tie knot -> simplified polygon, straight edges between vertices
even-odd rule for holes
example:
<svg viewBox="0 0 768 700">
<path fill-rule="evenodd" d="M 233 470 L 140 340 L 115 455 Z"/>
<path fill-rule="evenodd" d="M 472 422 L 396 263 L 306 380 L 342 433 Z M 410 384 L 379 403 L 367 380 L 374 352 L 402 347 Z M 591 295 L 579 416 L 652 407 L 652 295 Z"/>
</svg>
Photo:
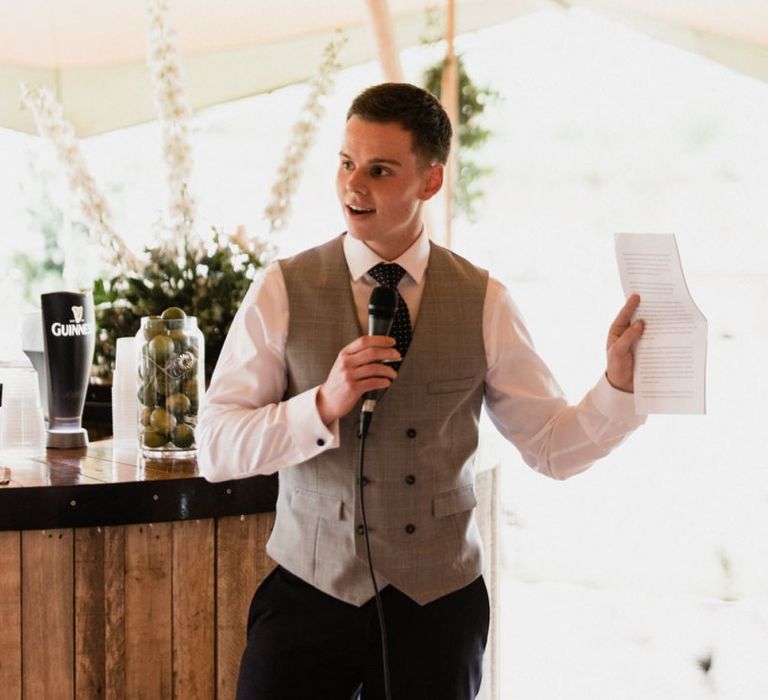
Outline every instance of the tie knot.
<svg viewBox="0 0 768 700">
<path fill-rule="evenodd" d="M 384 286 L 396 289 L 399 282 L 405 274 L 406 270 L 396 263 L 379 263 L 367 272 L 380 284 Z"/>
</svg>

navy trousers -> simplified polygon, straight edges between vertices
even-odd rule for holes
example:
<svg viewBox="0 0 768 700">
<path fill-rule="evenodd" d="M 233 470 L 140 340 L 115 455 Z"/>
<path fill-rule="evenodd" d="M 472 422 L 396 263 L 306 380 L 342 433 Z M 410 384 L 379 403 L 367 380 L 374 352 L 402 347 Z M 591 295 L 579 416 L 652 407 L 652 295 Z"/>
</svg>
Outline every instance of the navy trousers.
<svg viewBox="0 0 768 700">
<path fill-rule="evenodd" d="M 375 600 L 357 607 L 325 594 L 279 566 L 264 581 L 254 595 L 249 612 L 247 645 L 242 658 L 237 690 L 238 700 L 377 700 L 385 700 L 380 636 Z M 389 585 L 381 592 L 389 641 L 391 691 L 393 700 L 472 700 L 478 693 L 482 675 L 482 659 L 486 644 L 490 615 L 487 588 L 481 576 L 467 587 L 422 606 Z"/>
</svg>

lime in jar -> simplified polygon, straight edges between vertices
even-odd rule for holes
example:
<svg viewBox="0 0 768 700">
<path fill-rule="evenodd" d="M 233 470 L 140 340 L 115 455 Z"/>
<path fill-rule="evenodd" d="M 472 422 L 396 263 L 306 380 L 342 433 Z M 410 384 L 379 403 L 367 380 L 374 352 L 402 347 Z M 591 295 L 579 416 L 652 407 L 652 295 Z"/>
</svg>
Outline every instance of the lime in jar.
<svg viewBox="0 0 768 700">
<path fill-rule="evenodd" d="M 204 342 L 195 317 L 188 316 L 179 307 L 170 307 L 160 315 L 141 318 L 141 326 L 136 338 L 138 377 L 138 431 L 139 449 L 146 458 L 178 458 L 187 459 L 196 455 L 196 434 L 198 406 L 204 391 Z"/>
</svg>

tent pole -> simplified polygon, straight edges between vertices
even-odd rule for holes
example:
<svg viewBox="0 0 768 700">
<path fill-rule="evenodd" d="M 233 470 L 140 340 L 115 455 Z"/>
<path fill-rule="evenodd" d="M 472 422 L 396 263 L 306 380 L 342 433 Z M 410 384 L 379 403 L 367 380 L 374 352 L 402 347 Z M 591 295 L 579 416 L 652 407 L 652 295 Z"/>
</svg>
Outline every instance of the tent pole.
<svg viewBox="0 0 768 700">
<path fill-rule="evenodd" d="M 404 82 L 404 75 L 398 52 L 395 45 L 391 14 L 389 9 L 387 0 L 366 0 L 370 23 L 374 35 L 379 63 L 386 82 Z"/>
<path fill-rule="evenodd" d="M 454 192 L 457 175 L 457 158 L 459 115 L 458 70 L 454 44 L 455 34 L 455 0 L 446 0 L 446 29 L 445 36 L 447 46 L 441 85 L 441 100 L 451 121 L 453 129 L 453 136 L 450 154 L 445 173 L 444 193 L 445 201 L 445 224 L 443 245 L 452 248 L 452 221 L 454 213 Z"/>
</svg>

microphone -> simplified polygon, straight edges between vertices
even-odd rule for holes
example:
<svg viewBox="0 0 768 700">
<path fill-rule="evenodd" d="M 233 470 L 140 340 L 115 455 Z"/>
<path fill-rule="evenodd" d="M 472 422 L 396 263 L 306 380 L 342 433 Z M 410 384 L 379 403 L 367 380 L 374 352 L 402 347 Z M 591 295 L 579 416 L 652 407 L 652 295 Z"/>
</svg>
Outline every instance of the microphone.
<svg viewBox="0 0 768 700">
<path fill-rule="evenodd" d="M 377 286 L 372 291 L 368 306 L 368 335 L 389 335 L 397 308 L 398 298 L 396 290 L 392 288 L 383 286 Z M 367 426 L 370 422 L 377 401 L 384 390 L 372 390 L 363 394 L 362 421 L 367 433 Z"/>
<path fill-rule="evenodd" d="M 368 335 L 389 335 L 397 308 L 398 304 L 398 296 L 396 290 L 393 288 L 382 286 L 378 286 L 373 289 L 369 299 L 368 310 Z"/>
</svg>

